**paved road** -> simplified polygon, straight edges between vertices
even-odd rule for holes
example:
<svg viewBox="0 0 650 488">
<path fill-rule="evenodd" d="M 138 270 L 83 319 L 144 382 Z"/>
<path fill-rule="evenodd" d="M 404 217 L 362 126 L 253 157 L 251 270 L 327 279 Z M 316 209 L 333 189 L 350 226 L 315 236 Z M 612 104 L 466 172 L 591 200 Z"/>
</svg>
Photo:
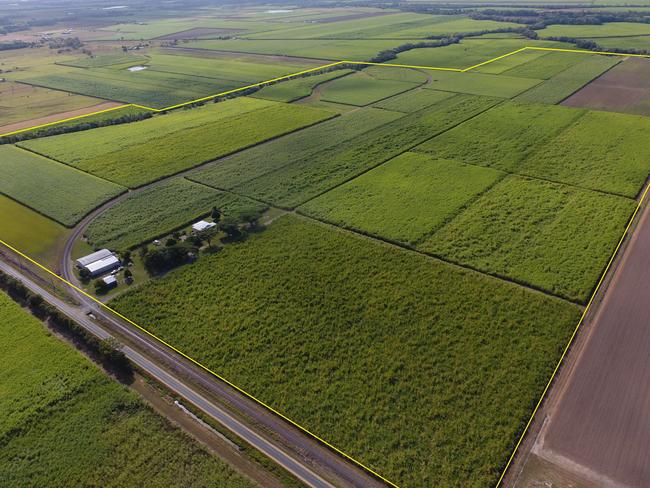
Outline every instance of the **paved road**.
<svg viewBox="0 0 650 488">
<path fill-rule="evenodd" d="M 243 439 L 308 485 L 317 488 L 334 488 L 333 484 L 325 480 L 312 469 L 307 461 L 287 452 L 253 430 L 188 385 L 181 376 L 160 367 L 156 363 L 129 346 L 124 346 L 123 351 L 129 359 L 169 389 L 177 393 L 217 421 L 231 432 Z M 49 302 L 99 338 L 108 338 L 112 335 L 93 320 L 81 309 L 67 304 L 6 263 L 0 260 L 0 269 L 22 281 L 25 286 L 44 297 Z M 353 486 L 376 486 L 379 484 L 360 471 L 354 478 Z M 103 319 L 110 319 L 112 325 L 119 326 L 121 332 L 128 332 L 129 326 L 123 331 L 123 326 L 110 316 L 105 316 L 94 304 L 92 308 L 95 315 L 99 316 Z M 305 452 L 310 452 L 309 444 Z M 129 337 L 135 337 L 132 332 Z"/>
<path fill-rule="evenodd" d="M 590 333 L 565 387 L 538 442 L 537 451 L 545 458 L 580 474 L 596 486 L 650 487 L 650 208 L 646 208 L 600 307 L 590 324 Z"/>
</svg>

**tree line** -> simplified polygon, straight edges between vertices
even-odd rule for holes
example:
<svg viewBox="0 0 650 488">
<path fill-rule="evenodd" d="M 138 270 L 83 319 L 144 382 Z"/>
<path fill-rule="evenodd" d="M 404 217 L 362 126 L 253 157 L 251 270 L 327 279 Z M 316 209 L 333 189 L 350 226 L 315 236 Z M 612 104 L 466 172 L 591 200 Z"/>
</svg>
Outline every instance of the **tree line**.
<svg viewBox="0 0 650 488">
<path fill-rule="evenodd" d="M 56 331 L 71 341 L 79 348 L 101 364 L 108 370 L 124 381 L 131 381 L 133 370 L 131 364 L 122 351 L 118 342 L 113 339 L 100 340 L 67 316 L 45 301 L 41 295 L 33 293 L 18 280 L 0 271 L 0 289 L 4 290 L 17 303 L 27 308 L 38 318 L 44 321 Z"/>
</svg>

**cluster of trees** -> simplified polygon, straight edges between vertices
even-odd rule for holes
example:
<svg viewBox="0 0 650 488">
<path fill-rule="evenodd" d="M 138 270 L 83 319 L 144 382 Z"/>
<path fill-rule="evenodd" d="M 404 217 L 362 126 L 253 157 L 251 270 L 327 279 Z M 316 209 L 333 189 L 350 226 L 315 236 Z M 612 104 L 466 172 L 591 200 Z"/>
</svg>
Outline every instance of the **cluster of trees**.
<svg viewBox="0 0 650 488">
<path fill-rule="evenodd" d="M 24 41 L 17 40 L 13 41 L 0 43 L 0 51 L 33 47 L 37 44 L 33 43 L 27 42 Z"/>
<path fill-rule="evenodd" d="M 66 50 L 69 49 L 79 49 L 84 45 L 78 37 L 61 37 L 50 40 L 48 44 L 50 49 Z"/>
<path fill-rule="evenodd" d="M 609 22 L 627 22 L 650 23 L 650 19 L 641 12 L 626 11 L 614 12 L 595 11 L 591 9 L 576 10 L 566 11 L 559 7 L 552 10 L 517 9 L 488 9 L 470 13 L 470 17 L 477 20 L 489 20 L 511 22 L 529 25 L 531 29 L 542 29 L 551 24 L 586 25 L 598 25 Z"/>
<path fill-rule="evenodd" d="M 27 30 L 33 27 L 41 27 L 50 25 L 54 25 L 62 19 L 35 19 L 25 22 L 16 22 L 9 17 L 0 17 L 0 35 Z"/>
<path fill-rule="evenodd" d="M 107 369 L 125 380 L 131 379 L 133 372 L 131 364 L 122 351 L 120 343 L 113 339 L 103 340 L 98 339 L 71 319 L 46 302 L 41 295 L 33 293 L 19 281 L 0 270 L 0 289 L 5 290 L 12 299 L 23 306 L 28 307 L 35 316 L 45 321 L 58 332 L 74 342 L 74 344 L 103 365 Z"/>
<path fill-rule="evenodd" d="M 575 44 L 580 49 L 596 51 L 605 51 L 626 54 L 650 54 L 650 51 L 644 49 L 626 48 L 617 48 L 609 47 L 605 48 L 593 40 L 576 38 L 564 36 L 559 36 L 557 37 L 548 37 L 549 40 L 571 43 Z"/>
<path fill-rule="evenodd" d="M 413 49 L 441 47 L 458 43 L 465 37 L 473 37 L 487 34 L 504 33 L 519 33 L 531 39 L 537 39 L 539 34 L 529 27 L 509 27 L 511 28 L 487 29 L 479 31 L 455 33 L 451 36 L 447 35 L 433 35 L 426 37 L 432 41 L 426 41 L 415 43 L 407 43 L 394 48 L 382 51 L 370 60 L 373 62 L 385 62 L 396 58 L 399 53 Z"/>
<path fill-rule="evenodd" d="M 0 144 L 10 144 L 22 141 L 41 137 L 45 137 L 67 133 L 87 130 L 105 126 L 122 124 L 147 119 L 153 116 L 151 112 L 141 112 L 143 113 L 129 114 L 113 118 L 103 118 L 92 121 L 81 121 L 74 123 L 68 123 L 58 126 L 53 126 L 0 138 Z"/>
<path fill-rule="evenodd" d="M 218 208 L 214 207 L 211 212 L 212 220 L 218 225 L 202 231 L 194 233 L 181 240 L 181 235 L 176 233 L 166 240 L 163 247 L 151 249 L 147 246 L 140 247 L 140 254 L 146 269 L 152 274 L 162 273 L 181 265 L 194 261 L 198 255 L 200 248 L 206 243 L 210 251 L 218 250 L 212 243 L 222 233 L 221 242 L 232 242 L 241 240 L 246 238 L 249 232 L 258 229 L 261 212 L 254 210 L 242 211 L 237 217 L 223 217 L 222 213 Z"/>
<path fill-rule="evenodd" d="M 410 50 L 420 48 L 425 48 L 442 47 L 460 42 L 461 38 L 453 36 L 455 37 L 446 37 L 433 41 L 426 41 L 415 43 L 408 43 L 386 50 L 382 51 L 369 61 L 379 63 L 395 59 L 399 53 Z"/>
</svg>

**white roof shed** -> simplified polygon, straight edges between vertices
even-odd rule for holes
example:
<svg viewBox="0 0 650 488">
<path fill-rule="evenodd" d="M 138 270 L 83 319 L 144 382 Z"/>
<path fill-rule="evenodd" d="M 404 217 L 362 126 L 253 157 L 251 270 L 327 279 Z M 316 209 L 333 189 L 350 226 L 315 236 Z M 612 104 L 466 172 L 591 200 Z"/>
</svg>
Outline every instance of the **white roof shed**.
<svg viewBox="0 0 650 488">
<path fill-rule="evenodd" d="M 202 220 L 192 225 L 192 229 L 195 231 L 200 232 L 211 228 L 216 226 L 216 224 L 214 223 Z"/>
<path fill-rule="evenodd" d="M 106 258 L 112 256 L 112 252 L 107 249 L 102 249 L 83 257 L 76 260 L 76 263 L 78 267 L 82 268 L 92 263 Z"/>
<path fill-rule="evenodd" d="M 96 276 L 114 269 L 120 266 L 120 262 L 118 258 L 111 254 L 110 256 L 91 263 L 83 267 L 93 276 Z"/>
</svg>

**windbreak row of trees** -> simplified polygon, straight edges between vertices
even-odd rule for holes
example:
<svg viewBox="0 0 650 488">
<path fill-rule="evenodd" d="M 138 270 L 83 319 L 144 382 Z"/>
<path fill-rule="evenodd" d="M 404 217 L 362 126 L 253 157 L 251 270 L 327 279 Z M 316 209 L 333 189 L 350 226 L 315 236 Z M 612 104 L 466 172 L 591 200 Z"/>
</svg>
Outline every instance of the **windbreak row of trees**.
<svg viewBox="0 0 650 488">
<path fill-rule="evenodd" d="M 0 270 L 0 289 L 4 290 L 16 302 L 28 308 L 36 317 L 47 322 L 52 328 L 70 340 L 77 346 L 123 380 L 129 380 L 132 376 L 133 372 L 131 364 L 122 351 L 119 343 L 113 339 L 100 340 L 67 316 L 45 301 L 41 295 L 33 293 L 19 281 Z"/>
</svg>

